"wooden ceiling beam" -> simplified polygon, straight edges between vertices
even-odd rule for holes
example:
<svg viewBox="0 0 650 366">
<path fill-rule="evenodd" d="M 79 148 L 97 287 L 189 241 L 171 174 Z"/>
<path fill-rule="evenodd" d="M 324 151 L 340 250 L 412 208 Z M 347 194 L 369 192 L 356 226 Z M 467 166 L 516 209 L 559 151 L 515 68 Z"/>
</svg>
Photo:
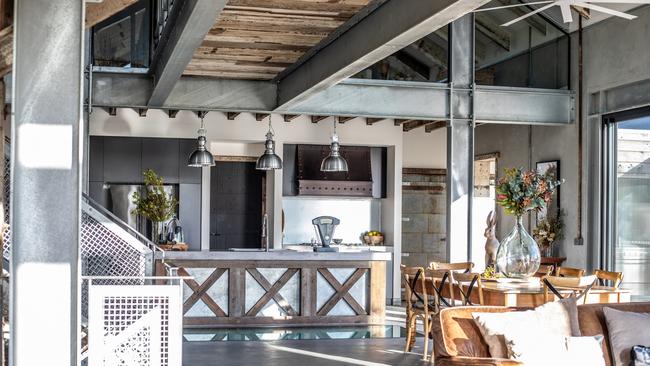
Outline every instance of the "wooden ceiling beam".
<svg viewBox="0 0 650 366">
<path fill-rule="evenodd" d="M 402 127 L 404 132 L 408 132 L 418 128 L 426 126 L 435 123 L 436 121 L 417 120 L 413 120 L 403 124 Z"/>
<path fill-rule="evenodd" d="M 382 118 L 366 118 L 366 125 L 368 125 L 370 126 L 383 120 L 385 120 Z"/>
<path fill-rule="evenodd" d="M 344 124 L 349 121 L 357 117 L 350 117 L 338 116 L 337 119 L 338 123 L 343 124 Z"/>
<path fill-rule="evenodd" d="M 115 107 L 107 107 L 106 109 L 107 113 L 111 116 L 116 116 L 117 114 L 117 108 Z"/>
<path fill-rule="evenodd" d="M 394 125 L 396 126 L 400 126 L 404 124 L 415 120 L 407 119 L 395 119 L 394 121 Z"/>
<path fill-rule="evenodd" d="M 489 15 L 484 12 L 480 12 L 475 14 L 476 29 L 492 41 L 507 51 L 510 51 L 511 47 L 511 34 L 506 30 L 507 28 L 502 27 L 493 20 Z"/>
<path fill-rule="evenodd" d="M 311 122 L 313 123 L 317 123 L 329 117 L 330 116 L 311 116 Z"/>
<path fill-rule="evenodd" d="M 283 115 L 284 122 L 290 122 L 296 118 L 300 116 L 301 115 L 292 115 L 287 114 Z"/>
<path fill-rule="evenodd" d="M 270 116 L 270 114 L 266 113 L 255 113 L 255 118 L 257 122 L 262 121 L 266 118 Z"/>
<path fill-rule="evenodd" d="M 425 126 L 425 131 L 426 133 L 430 133 L 438 129 L 445 128 L 447 127 L 447 122 L 445 121 L 436 121 L 433 123 L 429 124 Z"/>
<path fill-rule="evenodd" d="M 168 113 L 169 118 L 176 118 L 177 112 L 178 114 L 178 110 L 174 109 L 170 109 L 169 108 Z"/>
<path fill-rule="evenodd" d="M 227 112 L 226 115 L 228 120 L 235 120 L 240 114 L 240 112 Z"/>
<path fill-rule="evenodd" d="M 140 118 L 141 117 L 146 117 L 148 110 L 148 108 L 139 108 L 138 107 L 137 112 Z"/>
</svg>

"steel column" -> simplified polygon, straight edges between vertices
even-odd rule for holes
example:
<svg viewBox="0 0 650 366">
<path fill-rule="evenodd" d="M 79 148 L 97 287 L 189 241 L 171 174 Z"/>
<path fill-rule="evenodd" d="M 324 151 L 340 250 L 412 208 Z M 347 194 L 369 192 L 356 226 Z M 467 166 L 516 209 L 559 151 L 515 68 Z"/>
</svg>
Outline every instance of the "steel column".
<svg viewBox="0 0 650 366">
<path fill-rule="evenodd" d="M 15 0 L 15 31 L 12 111 L 15 117 L 12 128 L 11 215 L 12 244 L 10 322 L 11 326 L 10 357 L 11 365 L 76 365 L 79 350 L 78 275 L 79 268 L 78 251 L 80 221 L 81 189 L 82 123 L 84 2 L 77 0 Z"/>
<path fill-rule="evenodd" d="M 451 23 L 449 34 L 450 65 L 449 69 L 450 89 L 450 113 L 447 131 L 447 205 L 446 218 L 447 256 L 450 261 L 465 261 L 470 259 L 471 252 L 472 204 L 473 190 L 474 122 L 474 14 L 470 13 Z"/>
</svg>

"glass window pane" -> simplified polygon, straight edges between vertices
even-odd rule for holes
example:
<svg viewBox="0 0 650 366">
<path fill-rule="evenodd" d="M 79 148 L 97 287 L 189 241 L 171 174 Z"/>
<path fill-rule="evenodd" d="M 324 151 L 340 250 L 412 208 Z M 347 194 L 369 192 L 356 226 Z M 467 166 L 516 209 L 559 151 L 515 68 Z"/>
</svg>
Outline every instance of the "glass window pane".
<svg viewBox="0 0 650 366">
<path fill-rule="evenodd" d="M 567 33 L 542 16 L 534 15 L 508 26 L 501 25 L 533 10 L 529 6 L 523 6 L 485 11 L 476 13 L 475 28 L 476 84 L 515 87 L 529 87 L 559 89 L 568 89 L 569 46 Z M 494 0 L 487 4 L 485 8 L 497 7 L 516 3 L 505 0 Z"/>
<path fill-rule="evenodd" d="M 617 240 L 615 254 L 615 270 L 624 272 L 624 287 L 631 289 L 635 300 L 650 299 L 650 224 L 650 169 L 650 117 L 637 119 L 621 122 L 617 125 Z"/>
</svg>

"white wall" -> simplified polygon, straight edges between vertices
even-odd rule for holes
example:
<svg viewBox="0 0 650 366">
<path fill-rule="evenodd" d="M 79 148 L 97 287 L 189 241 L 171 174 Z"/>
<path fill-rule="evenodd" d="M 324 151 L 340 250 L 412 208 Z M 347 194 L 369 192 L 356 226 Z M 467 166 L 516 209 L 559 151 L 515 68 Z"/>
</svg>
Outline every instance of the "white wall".
<svg viewBox="0 0 650 366">
<path fill-rule="evenodd" d="M 446 128 L 441 128 L 427 134 L 422 127 L 418 129 L 403 133 L 403 166 L 406 168 L 419 168 L 442 169 L 446 169 Z"/>
</svg>

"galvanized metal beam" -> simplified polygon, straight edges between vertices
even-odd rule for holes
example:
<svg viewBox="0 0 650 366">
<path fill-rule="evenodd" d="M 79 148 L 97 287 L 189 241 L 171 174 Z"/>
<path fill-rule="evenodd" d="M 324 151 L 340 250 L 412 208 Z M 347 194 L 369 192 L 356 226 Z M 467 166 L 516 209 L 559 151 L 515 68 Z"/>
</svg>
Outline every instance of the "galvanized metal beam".
<svg viewBox="0 0 650 366">
<path fill-rule="evenodd" d="M 163 37 L 156 48 L 152 64 L 152 70 L 154 77 L 154 87 L 148 105 L 152 107 L 160 107 L 170 95 L 174 86 L 178 82 L 197 49 L 211 28 L 226 4 L 228 0 L 186 0 L 178 4 L 179 8 L 171 12 L 175 17 L 167 24 L 172 28 L 167 32 L 163 32 Z"/>
<path fill-rule="evenodd" d="M 278 104 L 280 108 L 288 109 L 314 95 L 327 89 L 345 79 L 381 60 L 419 39 L 488 2 L 490 0 L 444 0 L 432 1 L 410 0 L 392 0 L 385 3 L 337 38 L 279 81 Z"/>
<path fill-rule="evenodd" d="M 471 260 L 472 244 L 472 209 L 473 187 L 474 131 L 474 69 L 475 63 L 474 46 L 475 33 L 474 14 L 470 13 L 451 23 L 449 44 L 450 54 L 450 81 L 451 85 L 449 122 L 447 126 L 447 170 L 446 183 L 448 188 L 446 224 L 447 250 L 448 261 L 459 262 Z M 500 105 L 494 104 L 494 109 L 504 110 Z"/>
<path fill-rule="evenodd" d="M 23 0 L 15 2 L 15 28 L 13 90 L 12 106 L 14 117 L 12 131 L 11 178 L 11 230 L 12 234 L 11 287 L 12 293 L 10 319 L 11 331 L 11 365 L 38 365 L 43 364 L 76 365 L 80 347 L 78 338 L 79 238 L 80 234 L 82 165 L 80 159 L 83 136 L 82 126 L 84 2 L 77 0 Z M 48 306 L 40 306 L 45 298 Z"/>
<path fill-rule="evenodd" d="M 449 120 L 449 99 L 450 89 L 448 84 L 380 80 L 348 79 L 289 109 L 275 109 L 276 84 L 264 81 L 228 80 L 194 77 L 182 77 L 174 88 L 170 97 L 160 109 L 185 110 L 210 110 L 237 113 L 241 112 L 260 113 L 274 112 L 289 115 L 357 116 L 368 118 L 415 120 Z M 475 91 L 475 120 L 484 123 L 543 124 L 553 125 L 573 123 L 574 117 L 574 95 L 572 91 L 486 86 L 476 86 Z M 145 108 L 152 89 L 152 79 L 146 75 L 93 73 L 93 106 L 102 107 Z"/>
</svg>

